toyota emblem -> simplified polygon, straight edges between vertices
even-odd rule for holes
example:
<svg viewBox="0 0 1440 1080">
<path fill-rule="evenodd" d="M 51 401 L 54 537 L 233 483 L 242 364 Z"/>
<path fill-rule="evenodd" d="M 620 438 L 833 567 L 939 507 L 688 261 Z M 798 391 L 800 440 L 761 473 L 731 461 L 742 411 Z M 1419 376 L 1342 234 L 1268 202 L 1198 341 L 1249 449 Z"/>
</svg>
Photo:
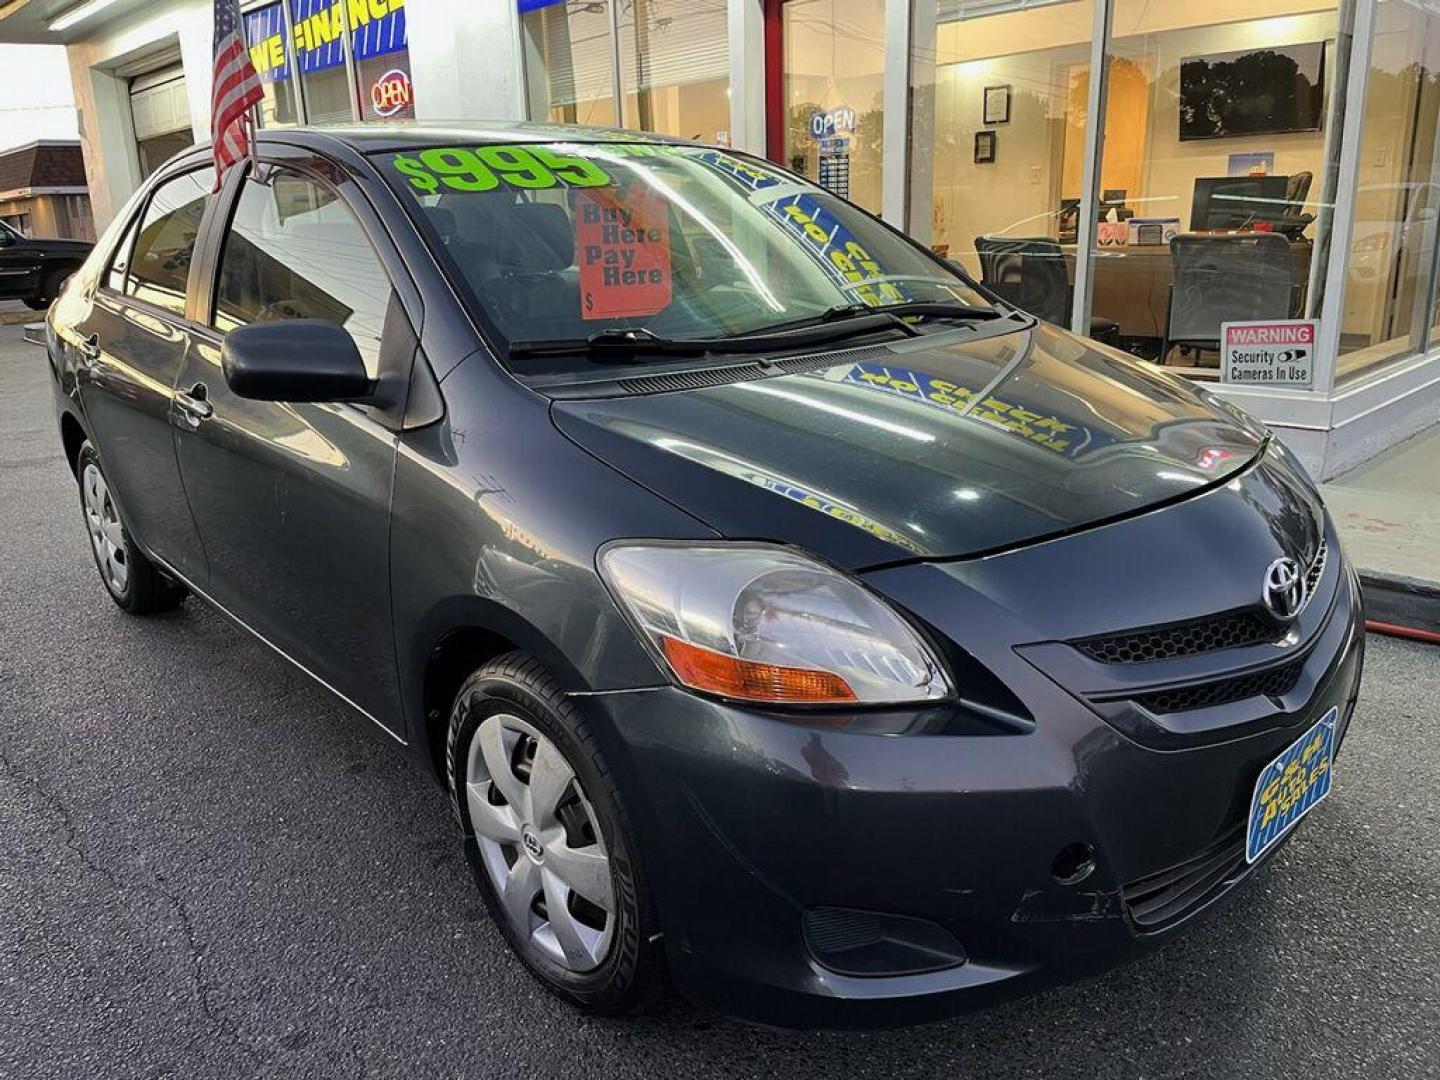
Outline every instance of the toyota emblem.
<svg viewBox="0 0 1440 1080">
<path fill-rule="evenodd" d="M 1289 556 L 1275 560 L 1268 568 L 1265 577 L 1263 592 L 1263 599 L 1266 607 L 1274 617 L 1284 622 L 1289 622 L 1296 618 L 1304 607 L 1307 597 L 1307 585 L 1299 563 Z"/>
</svg>

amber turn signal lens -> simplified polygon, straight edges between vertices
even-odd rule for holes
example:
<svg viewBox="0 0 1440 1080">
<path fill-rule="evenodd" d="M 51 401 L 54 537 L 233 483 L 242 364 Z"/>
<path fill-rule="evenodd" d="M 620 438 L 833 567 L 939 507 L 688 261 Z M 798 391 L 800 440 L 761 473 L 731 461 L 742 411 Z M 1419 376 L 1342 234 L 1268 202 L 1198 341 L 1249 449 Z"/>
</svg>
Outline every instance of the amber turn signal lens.
<svg viewBox="0 0 1440 1080">
<path fill-rule="evenodd" d="M 736 658 L 665 635 L 660 635 L 664 655 L 680 680 L 688 686 L 729 697 L 776 703 L 802 704 L 854 702 L 860 700 L 845 680 L 829 672 L 759 663 Z"/>
</svg>

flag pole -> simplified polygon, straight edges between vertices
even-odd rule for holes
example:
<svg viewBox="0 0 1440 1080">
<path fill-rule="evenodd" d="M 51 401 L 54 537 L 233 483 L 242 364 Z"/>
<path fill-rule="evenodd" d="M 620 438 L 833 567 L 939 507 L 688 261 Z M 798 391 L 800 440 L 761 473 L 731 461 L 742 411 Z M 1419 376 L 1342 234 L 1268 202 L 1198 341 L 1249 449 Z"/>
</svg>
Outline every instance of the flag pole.
<svg viewBox="0 0 1440 1080">
<path fill-rule="evenodd" d="M 245 120 L 247 131 L 247 141 L 251 166 L 251 179 L 260 182 L 260 162 L 258 154 L 258 126 L 255 121 L 255 106 L 246 111 Z"/>
<path fill-rule="evenodd" d="M 246 110 L 244 119 L 251 169 L 251 178 L 258 182 L 260 178 L 260 162 L 258 154 L 258 125 L 256 121 L 256 111 L 259 105 L 252 105 Z M 246 38 L 244 17 L 241 0 L 233 0 L 237 17 L 237 26 L 242 45 L 248 45 Z"/>
</svg>

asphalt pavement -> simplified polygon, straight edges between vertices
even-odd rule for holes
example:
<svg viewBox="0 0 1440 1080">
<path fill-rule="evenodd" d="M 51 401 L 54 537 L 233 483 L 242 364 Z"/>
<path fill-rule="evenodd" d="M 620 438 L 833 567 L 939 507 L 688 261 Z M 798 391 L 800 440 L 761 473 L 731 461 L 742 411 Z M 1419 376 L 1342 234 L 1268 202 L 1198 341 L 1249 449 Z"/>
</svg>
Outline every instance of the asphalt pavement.
<svg viewBox="0 0 1440 1080">
<path fill-rule="evenodd" d="M 124 616 L 108 601 L 89 556 L 74 485 L 59 450 L 42 350 L 21 344 L 19 327 L 0 327 L 0 1077 L 461 1076 L 891 1078 L 1432 1078 L 1440 1071 L 1440 649 L 1373 637 L 1362 703 L 1337 767 L 1335 792 L 1279 855 L 1231 901 L 1159 951 L 1101 978 L 941 1024 L 883 1033 L 792 1033 L 753 1029 L 676 1002 L 638 1021 L 579 1017 L 537 988 L 485 918 L 439 788 L 409 764 L 387 737 L 250 637 L 192 599 L 177 615 L 142 620 Z"/>
</svg>

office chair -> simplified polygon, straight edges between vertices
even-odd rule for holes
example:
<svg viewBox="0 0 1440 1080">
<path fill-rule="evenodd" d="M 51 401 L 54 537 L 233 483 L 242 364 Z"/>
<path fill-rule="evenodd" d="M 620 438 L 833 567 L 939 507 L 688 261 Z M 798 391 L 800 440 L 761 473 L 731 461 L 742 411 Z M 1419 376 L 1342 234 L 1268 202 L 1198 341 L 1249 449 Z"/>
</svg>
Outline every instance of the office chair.
<svg viewBox="0 0 1440 1080">
<path fill-rule="evenodd" d="M 1158 362 L 1165 363 L 1172 347 L 1219 352 L 1222 322 L 1290 318 L 1296 299 L 1295 267 L 1288 238 L 1275 232 L 1238 235 L 1181 234 L 1171 240 L 1174 273 L 1166 329 Z"/>
<path fill-rule="evenodd" d="M 1315 219 L 1315 215 L 1304 212 L 1305 203 L 1313 181 L 1313 174 L 1309 171 L 1302 171 L 1289 175 L 1286 193 L 1286 206 L 1279 220 L 1275 224 L 1276 230 L 1291 239 L 1299 239 L 1305 230 Z"/>
<path fill-rule="evenodd" d="M 981 268 L 982 284 L 1001 298 L 1041 320 L 1059 326 L 1068 326 L 1072 301 L 1072 288 L 1069 282 L 1064 254 L 1059 243 L 1050 237 L 1021 238 L 982 236 L 975 239 L 975 248 Z M 1119 346 L 1119 328 L 1117 322 L 1101 318 L 1091 318 L 1090 337 L 1108 344 Z"/>
</svg>

